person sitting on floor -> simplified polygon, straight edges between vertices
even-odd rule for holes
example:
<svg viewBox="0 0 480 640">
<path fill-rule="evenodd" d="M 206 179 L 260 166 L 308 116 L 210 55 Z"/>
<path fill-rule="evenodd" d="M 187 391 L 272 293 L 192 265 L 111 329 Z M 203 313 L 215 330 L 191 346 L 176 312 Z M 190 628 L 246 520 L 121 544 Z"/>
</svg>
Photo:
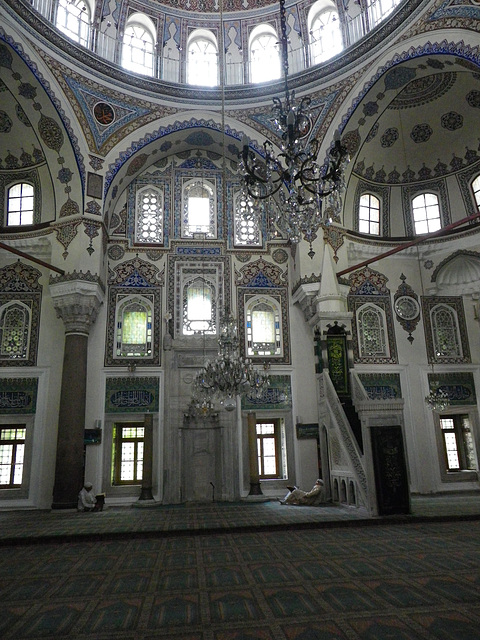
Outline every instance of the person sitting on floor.
<svg viewBox="0 0 480 640">
<path fill-rule="evenodd" d="M 325 501 L 325 493 L 323 480 L 317 479 L 313 487 L 310 491 L 306 492 L 296 487 L 287 487 L 290 491 L 281 503 L 289 505 L 313 505 Z"/>
<path fill-rule="evenodd" d="M 81 490 L 78 495 L 78 503 L 77 510 L 83 512 L 91 512 L 95 510 L 97 500 L 95 496 L 92 491 L 93 487 L 92 483 L 88 482 L 85 482 L 84 486 Z"/>
</svg>

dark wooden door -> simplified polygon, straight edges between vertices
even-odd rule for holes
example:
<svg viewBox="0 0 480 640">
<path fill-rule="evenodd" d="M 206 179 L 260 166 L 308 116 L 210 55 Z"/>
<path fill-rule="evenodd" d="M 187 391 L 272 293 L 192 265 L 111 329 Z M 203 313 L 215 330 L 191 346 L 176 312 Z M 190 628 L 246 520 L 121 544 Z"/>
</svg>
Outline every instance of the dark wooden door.
<svg viewBox="0 0 480 640">
<path fill-rule="evenodd" d="M 409 489 L 401 426 L 386 426 L 371 428 L 372 440 L 372 448 L 379 515 L 408 514 L 410 510 Z"/>
</svg>

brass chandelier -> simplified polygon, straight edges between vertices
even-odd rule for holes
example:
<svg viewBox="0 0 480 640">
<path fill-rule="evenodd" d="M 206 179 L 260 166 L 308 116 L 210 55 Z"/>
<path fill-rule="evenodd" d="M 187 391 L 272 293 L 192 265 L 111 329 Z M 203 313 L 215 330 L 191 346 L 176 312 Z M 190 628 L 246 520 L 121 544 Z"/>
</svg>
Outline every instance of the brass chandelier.
<svg viewBox="0 0 480 640">
<path fill-rule="evenodd" d="M 282 141 L 280 154 L 276 155 L 272 143 L 267 140 L 263 143 L 263 158 L 259 158 L 250 147 L 248 137 L 243 137 L 240 158 L 240 169 L 243 175 L 243 196 L 240 202 L 240 212 L 246 219 L 259 218 L 262 212 L 266 212 L 269 225 L 278 228 L 295 244 L 304 239 L 310 244 L 309 256 L 313 259 L 312 243 L 317 236 L 318 229 L 329 224 L 337 217 L 341 209 L 341 195 L 345 187 L 344 176 L 345 167 L 349 160 L 348 152 L 337 135 L 328 153 L 328 158 L 322 167 L 317 161 L 320 143 L 316 138 L 309 139 L 313 122 L 309 110 L 311 102 L 310 97 L 304 97 L 297 103 L 294 91 L 290 92 L 288 85 L 288 57 L 285 6 L 284 0 L 280 0 L 281 48 L 285 92 L 284 101 L 277 97 L 273 98 L 273 108 L 274 122 Z"/>
</svg>

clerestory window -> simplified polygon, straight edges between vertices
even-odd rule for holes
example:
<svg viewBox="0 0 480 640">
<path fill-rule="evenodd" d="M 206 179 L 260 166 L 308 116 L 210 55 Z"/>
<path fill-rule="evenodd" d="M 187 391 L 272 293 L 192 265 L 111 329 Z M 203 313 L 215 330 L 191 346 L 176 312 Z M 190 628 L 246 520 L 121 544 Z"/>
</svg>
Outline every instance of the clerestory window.
<svg viewBox="0 0 480 640">
<path fill-rule="evenodd" d="M 252 30 L 250 37 L 249 53 L 250 63 L 250 82 L 255 83 L 266 82 L 280 78 L 281 74 L 280 53 L 278 44 L 279 40 L 278 36 L 274 29 L 269 25 L 264 24 L 259 26 Z"/>
<path fill-rule="evenodd" d="M 59 0 L 57 7 L 55 26 L 63 33 L 71 39 L 85 47 L 89 46 L 91 17 L 90 12 L 90 8 L 88 4 L 82 0 Z"/>
<path fill-rule="evenodd" d="M 214 86 L 218 85 L 218 48 L 215 36 L 211 31 L 200 29 L 195 31 L 190 35 L 187 48 L 187 83 L 191 85 L 208 86 Z"/>
<path fill-rule="evenodd" d="M 183 195 L 182 238 L 194 238 L 196 234 L 204 234 L 204 238 L 216 238 L 216 205 L 214 184 L 202 179 L 194 179 L 185 181 L 183 189 Z"/>
<path fill-rule="evenodd" d="M 7 192 L 7 226 L 15 226 L 32 225 L 34 221 L 34 186 L 28 183 L 17 183 L 9 188 Z"/>
<path fill-rule="evenodd" d="M 334 56 L 343 50 L 343 43 L 338 12 L 334 9 L 329 7 L 325 8 L 325 4 L 320 2 L 315 5 L 317 9 L 312 20 L 309 33 L 310 37 L 310 48 L 312 64 L 318 64 Z"/>
<path fill-rule="evenodd" d="M 380 235 L 380 200 L 375 196 L 369 193 L 361 195 L 359 203 L 359 217 L 358 219 L 360 232 L 372 235 Z"/>
<path fill-rule="evenodd" d="M 480 211 L 480 175 L 473 180 L 472 185 L 472 189 L 477 209 Z"/>
<path fill-rule="evenodd" d="M 122 66 L 126 69 L 140 74 L 152 76 L 154 72 L 155 32 L 155 26 L 148 16 L 141 14 L 133 14 L 129 19 L 125 28 L 123 39 L 122 52 Z"/>
<path fill-rule="evenodd" d="M 439 230 L 441 228 L 441 224 L 439 200 L 437 195 L 433 193 L 423 193 L 412 199 L 412 209 L 415 231 L 417 235 L 429 233 Z"/>
</svg>

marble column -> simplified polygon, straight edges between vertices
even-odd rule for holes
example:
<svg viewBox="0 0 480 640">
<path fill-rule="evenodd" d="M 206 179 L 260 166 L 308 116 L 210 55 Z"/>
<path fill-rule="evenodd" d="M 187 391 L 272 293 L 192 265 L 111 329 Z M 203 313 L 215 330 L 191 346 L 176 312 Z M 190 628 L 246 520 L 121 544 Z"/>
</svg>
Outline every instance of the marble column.
<svg viewBox="0 0 480 640">
<path fill-rule="evenodd" d="M 250 490 L 249 495 L 263 495 L 261 488 L 259 479 L 258 460 L 256 429 L 256 412 L 251 412 L 247 414 L 248 436 L 249 458 L 250 484 Z"/>
<path fill-rule="evenodd" d="M 143 463 L 142 486 L 139 501 L 153 500 L 152 487 L 153 482 L 152 478 L 153 462 L 153 415 L 148 413 L 144 417 L 144 442 Z"/>
<path fill-rule="evenodd" d="M 65 342 L 58 424 L 57 447 L 52 509 L 68 509 L 77 507 L 77 497 L 84 481 L 84 441 L 88 337 L 90 329 L 96 318 L 98 309 L 103 299 L 103 291 L 95 276 L 88 280 L 75 279 L 86 274 L 72 274 L 51 280 L 50 289 L 57 316 L 63 319 L 65 330 Z"/>
</svg>

